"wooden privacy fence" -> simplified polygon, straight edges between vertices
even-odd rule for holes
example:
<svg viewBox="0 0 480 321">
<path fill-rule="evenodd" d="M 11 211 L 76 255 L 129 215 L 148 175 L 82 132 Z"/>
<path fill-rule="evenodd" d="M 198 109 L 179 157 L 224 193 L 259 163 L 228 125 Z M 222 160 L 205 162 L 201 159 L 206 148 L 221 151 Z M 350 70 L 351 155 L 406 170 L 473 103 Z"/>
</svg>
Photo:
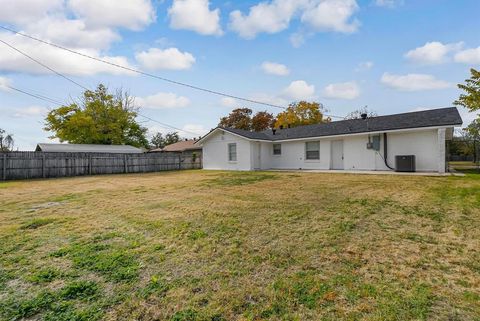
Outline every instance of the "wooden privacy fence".
<svg viewBox="0 0 480 321">
<path fill-rule="evenodd" d="M 0 152 L 0 180 L 32 179 L 33 178 L 49 178 L 75 176 L 108 174 L 127 173 L 137 173 L 191 169 L 199 169 L 202 167 L 201 158 L 197 156 L 167 153 L 123 154 L 99 153 L 59 153 L 37 152 Z"/>
</svg>

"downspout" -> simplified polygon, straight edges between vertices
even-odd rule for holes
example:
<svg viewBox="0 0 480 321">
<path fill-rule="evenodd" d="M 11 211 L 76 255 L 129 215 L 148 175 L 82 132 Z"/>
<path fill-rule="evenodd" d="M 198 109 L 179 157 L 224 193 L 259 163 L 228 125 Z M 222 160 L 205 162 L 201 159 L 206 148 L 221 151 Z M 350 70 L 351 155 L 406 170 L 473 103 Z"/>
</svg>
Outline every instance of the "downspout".
<svg viewBox="0 0 480 321">
<path fill-rule="evenodd" d="M 395 169 L 390 166 L 389 166 L 387 159 L 388 155 L 388 148 L 387 137 L 387 133 L 383 133 L 384 139 L 384 160 L 386 167 L 387 167 L 392 170 L 394 170 Z"/>
</svg>

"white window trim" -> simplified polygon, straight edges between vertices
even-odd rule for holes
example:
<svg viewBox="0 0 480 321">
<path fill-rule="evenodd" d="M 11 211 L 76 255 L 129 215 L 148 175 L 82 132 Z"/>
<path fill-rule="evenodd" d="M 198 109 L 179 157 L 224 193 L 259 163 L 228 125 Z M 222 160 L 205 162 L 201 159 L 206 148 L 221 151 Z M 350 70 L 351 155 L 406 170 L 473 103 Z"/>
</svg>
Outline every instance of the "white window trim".
<svg viewBox="0 0 480 321">
<path fill-rule="evenodd" d="M 314 140 L 316 141 L 306 141 L 304 144 L 304 162 L 309 163 L 319 163 L 320 161 L 321 156 L 320 153 L 321 146 L 319 139 L 318 141 Z M 314 142 L 318 143 L 318 155 L 319 155 L 318 159 L 307 159 L 307 143 L 311 143 Z"/>
<path fill-rule="evenodd" d="M 272 156 L 277 157 L 281 157 L 282 155 L 282 144 L 280 143 L 273 143 L 272 146 Z M 274 145 L 280 145 L 280 154 L 275 154 L 274 151 Z"/>
<path fill-rule="evenodd" d="M 231 163 L 237 163 L 238 159 L 237 147 L 237 143 L 228 143 L 227 146 L 227 154 L 228 162 Z M 231 160 L 230 157 L 230 145 L 235 146 L 235 160 Z"/>
</svg>

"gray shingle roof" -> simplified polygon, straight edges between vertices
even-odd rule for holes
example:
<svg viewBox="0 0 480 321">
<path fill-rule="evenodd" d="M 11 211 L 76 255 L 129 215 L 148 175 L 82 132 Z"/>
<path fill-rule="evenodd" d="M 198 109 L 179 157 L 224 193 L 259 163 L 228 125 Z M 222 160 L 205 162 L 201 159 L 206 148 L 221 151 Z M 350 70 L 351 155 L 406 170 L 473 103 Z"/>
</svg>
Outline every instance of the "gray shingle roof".
<svg viewBox="0 0 480 321">
<path fill-rule="evenodd" d="M 68 152 L 91 153 L 143 153 L 143 150 L 129 145 L 111 145 L 89 144 L 59 144 L 45 143 L 41 143 L 37 145 L 36 151 L 51 152 Z"/>
<path fill-rule="evenodd" d="M 361 119 L 345 120 L 326 123 L 302 126 L 277 130 L 274 136 L 272 130 L 268 130 L 261 132 L 252 132 L 244 130 L 229 128 L 223 128 L 227 131 L 252 139 L 276 141 L 281 140 L 316 137 L 342 135 L 404 129 L 410 129 L 427 127 L 448 126 L 462 125 L 462 120 L 456 107 L 446 108 L 404 113 L 384 116 L 372 117 L 365 120 Z"/>
</svg>

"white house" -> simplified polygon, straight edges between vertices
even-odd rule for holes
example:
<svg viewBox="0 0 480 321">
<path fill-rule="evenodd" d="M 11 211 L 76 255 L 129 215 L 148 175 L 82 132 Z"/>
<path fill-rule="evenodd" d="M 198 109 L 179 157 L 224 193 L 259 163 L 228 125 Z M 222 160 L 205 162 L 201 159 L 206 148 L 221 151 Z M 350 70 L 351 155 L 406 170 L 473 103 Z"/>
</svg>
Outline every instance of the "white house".
<svg viewBox="0 0 480 321">
<path fill-rule="evenodd" d="M 438 109 L 367 118 L 348 120 L 258 132 L 254 132 L 230 128 L 216 128 L 200 139 L 196 144 L 203 147 L 203 169 L 232 170 L 302 169 L 341 170 L 388 170 L 407 171 L 446 172 L 446 140 L 452 137 L 454 127 L 462 125 L 462 120 L 456 108 Z"/>
</svg>

